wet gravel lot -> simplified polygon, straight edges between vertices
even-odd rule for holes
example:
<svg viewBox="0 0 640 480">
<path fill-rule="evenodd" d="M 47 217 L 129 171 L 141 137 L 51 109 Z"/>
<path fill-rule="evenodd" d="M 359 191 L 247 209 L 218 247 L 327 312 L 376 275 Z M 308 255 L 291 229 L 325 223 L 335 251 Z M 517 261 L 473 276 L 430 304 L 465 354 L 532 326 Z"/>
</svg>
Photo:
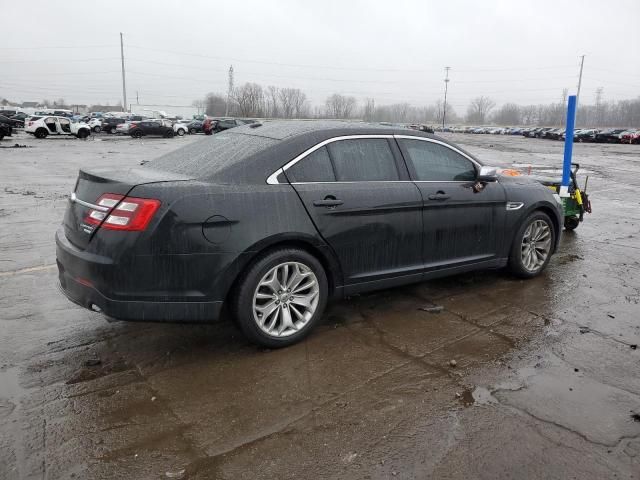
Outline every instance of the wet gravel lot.
<svg viewBox="0 0 640 480">
<path fill-rule="evenodd" d="M 101 135 L 87 141 L 53 138 L 37 140 L 20 135 L 0 143 L 0 479 L 321 478 L 527 478 L 640 479 L 640 277 L 640 145 L 577 144 L 573 156 L 590 176 L 589 185 L 594 211 L 574 233 L 566 233 L 545 274 L 525 282 L 500 271 L 469 274 L 350 298 L 330 305 L 322 325 L 304 343 L 272 352 L 249 345 L 230 321 L 209 325 L 187 325 L 108 322 L 100 315 L 74 306 L 57 289 L 54 236 L 80 166 L 130 166 L 202 137 L 139 140 Z M 506 136 L 447 134 L 449 138 L 491 164 L 544 171 L 561 165 L 563 143 Z M 10 148 L 16 141 L 28 148 Z"/>
</svg>

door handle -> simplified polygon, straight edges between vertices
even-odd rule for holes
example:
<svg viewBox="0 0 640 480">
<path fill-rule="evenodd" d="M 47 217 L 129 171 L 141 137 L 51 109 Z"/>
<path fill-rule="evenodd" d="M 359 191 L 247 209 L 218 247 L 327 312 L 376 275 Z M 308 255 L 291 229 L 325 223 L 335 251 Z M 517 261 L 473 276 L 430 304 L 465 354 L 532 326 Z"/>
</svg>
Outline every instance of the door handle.
<svg viewBox="0 0 640 480">
<path fill-rule="evenodd" d="M 446 195 L 444 191 L 439 191 L 435 194 L 429 195 L 428 198 L 430 200 L 443 201 L 448 199 L 451 197 L 448 195 Z"/>
<path fill-rule="evenodd" d="M 335 207 L 343 204 L 344 202 L 341 200 L 337 199 L 333 196 L 331 195 L 327 195 L 324 200 L 317 200 L 313 202 L 314 206 L 320 207 L 335 208 Z"/>
</svg>

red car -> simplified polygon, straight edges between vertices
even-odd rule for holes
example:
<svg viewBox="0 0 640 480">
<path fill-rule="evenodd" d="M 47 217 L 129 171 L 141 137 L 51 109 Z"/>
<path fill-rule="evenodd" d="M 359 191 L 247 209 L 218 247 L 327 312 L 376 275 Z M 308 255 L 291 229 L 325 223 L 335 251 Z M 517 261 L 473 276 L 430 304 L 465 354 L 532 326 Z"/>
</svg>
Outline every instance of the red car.
<svg viewBox="0 0 640 480">
<path fill-rule="evenodd" d="M 630 131 L 623 132 L 620 136 L 621 142 L 624 143 L 633 143 L 635 144 L 640 143 L 640 130 L 628 130 Z"/>
</svg>

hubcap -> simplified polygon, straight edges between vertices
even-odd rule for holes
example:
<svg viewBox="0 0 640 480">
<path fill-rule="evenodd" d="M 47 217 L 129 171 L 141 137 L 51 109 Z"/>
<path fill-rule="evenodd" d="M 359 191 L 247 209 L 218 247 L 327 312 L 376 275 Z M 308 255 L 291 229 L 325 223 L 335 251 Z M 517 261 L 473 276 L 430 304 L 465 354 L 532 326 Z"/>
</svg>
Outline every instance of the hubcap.
<svg viewBox="0 0 640 480">
<path fill-rule="evenodd" d="M 534 272 L 540 269 L 544 264 L 549 255 L 551 244 L 551 231 L 549 226 L 544 220 L 536 220 L 529 225 L 525 231 L 522 242 L 521 249 L 521 257 L 523 265 L 529 272 Z"/>
<path fill-rule="evenodd" d="M 319 286 L 316 276 L 310 268 L 300 262 L 286 262 L 273 267 L 263 276 L 254 293 L 253 302 L 253 314 L 255 322 L 261 330 L 271 336 L 278 337 L 284 337 L 292 335 L 304 328 L 314 315 L 319 301 Z"/>
</svg>

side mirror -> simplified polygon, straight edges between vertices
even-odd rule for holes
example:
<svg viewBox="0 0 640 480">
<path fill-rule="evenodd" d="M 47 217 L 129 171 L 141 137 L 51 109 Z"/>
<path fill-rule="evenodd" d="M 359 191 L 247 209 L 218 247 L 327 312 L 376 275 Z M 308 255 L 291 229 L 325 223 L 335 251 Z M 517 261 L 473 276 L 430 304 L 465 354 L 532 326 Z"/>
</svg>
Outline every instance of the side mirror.
<svg viewBox="0 0 640 480">
<path fill-rule="evenodd" d="M 481 166 L 480 170 L 476 179 L 481 182 L 492 182 L 497 180 L 497 173 L 496 168 L 492 167 L 485 166 Z"/>
</svg>

